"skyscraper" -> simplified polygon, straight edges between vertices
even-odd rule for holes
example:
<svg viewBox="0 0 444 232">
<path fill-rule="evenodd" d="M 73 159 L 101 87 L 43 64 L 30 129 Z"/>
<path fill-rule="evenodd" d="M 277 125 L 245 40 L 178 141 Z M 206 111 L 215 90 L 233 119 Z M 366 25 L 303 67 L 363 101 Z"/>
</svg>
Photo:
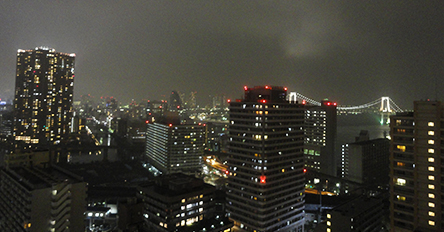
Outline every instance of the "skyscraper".
<svg viewBox="0 0 444 232">
<path fill-rule="evenodd" d="M 148 124 L 146 136 L 146 154 L 150 164 L 164 174 L 168 174 L 181 172 L 188 173 L 193 173 L 197 171 L 201 171 L 205 140 L 205 126 L 193 124 L 168 123 L 152 123 Z"/>
<path fill-rule="evenodd" d="M 307 168 L 320 172 L 334 176 L 336 176 L 336 152 L 337 122 L 337 103 L 326 100 L 322 100 L 320 106 L 306 106 L 305 121 L 305 148 L 304 150 L 305 160 Z"/>
<path fill-rule="evenodd" d="M 286 100 L 287 89 L 282 87 L 268 86 L 260 86 L 251 88 L 244 87 L 245 93 L 244 98 L 230 103 L 229 146 L 229 156 L 228 160 L 229 172 L 227 191 L 227 208 L 231 218 L 237 227 L 245 231 L 303 231 L 304 217 L 304 193 L 305 179 L 303 170 L 304 166 L 303 150 L 304 142 L 304 106 L 296 103 L 291 103 Z"/>
<path fill-rule="evenodd" d="M 50 48 L 39 47 L 34 50 L 18 50 L 17 57 L 16 82 L 14 105 L 14 110 L 13 133 L 18 148 L 44 146 L 60 142 L 65 135 L 68 134 L 72 116 L 73 83 L 74 75 L 74 68 L 75 54 L 60 53 Z"/>
<path fill-rule="evenodd" d="M 444 165 L 443 167 L 444 156 L 442 148 L 443 141 L 444 111 L 444 107 L 440 101 L 416 101 L 414 104 L 414 112 L 399 113 L 391 117 L 390 129 L 391 133 L 390 162 L 390 219 L 392 231 L 400 232 L 409 231 L 443 231 L 444 227 L 443 212 L 443 196 L 444 189 L 442 184 L 444 179 Z"/>
</svg>

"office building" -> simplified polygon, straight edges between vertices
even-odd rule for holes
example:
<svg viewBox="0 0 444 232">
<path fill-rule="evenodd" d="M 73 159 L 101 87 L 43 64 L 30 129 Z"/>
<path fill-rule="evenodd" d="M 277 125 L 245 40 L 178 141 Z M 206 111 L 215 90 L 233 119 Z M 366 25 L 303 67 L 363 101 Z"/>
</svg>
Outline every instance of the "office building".
<svg viewBox="0 0 444 232">
<path fill-rule="evenodd" d="M 245 93 L 244 98 L 231 102 L 229 107 L 230 113 L 228 156 L 229 175 L 227 189 L 227 209 L 237 228 L 243 231 L 303 231 L 304 217 L 304 186 L 305 186 L 303 149 L 304 143 L 304 105 L 291 103 L 286 100 L 287 89 L 282 87 L 268 86 L 258 86 L 252 88 L 244 87 Z"/>
<path fill-rule="evenodd" d="M 306 106 L 305 119 L 305 145 L 304 152 L 306 167 L 319 172 L 333 176 L 337 176 L 336 157 L 337 118 L 336 113 L 337 104 L 327 100 L 321 101 L 321 106 L 313 106 L 315 105 Z"/>
<path fill-rule="evenodd" d="M 390 141 L 385 138 L 381 138 L 370 140 L 368 137 L 364 140 L 342 145 L 341 175 L 342 178 L 362 184 L 369 187 L 372 186 L 376 187 L 377 186 L 387 187 L 389 182 L 388 173 L 389 175 L 389 153 Z"/>
<path fill-rule="evenodd" d="M 61 53 L 49 48 L 39 47 L 34 50 L 18 50 L 17 57 L 16 82 L 14 104 L 13 134 L 18 148 L 30 148 L 38 146 L 42 147 L 58 143 L 70 132 L 70 127 L 73 110 L 72 106 L 73 92 L 74 68 L 75 54 Z"/>
<path fill-rule="evenodd" d="M 444 117 L 444 108 L 441 102 L 437 101 L 414 101 L 414 112 L 398 113 L 390 118 L 391 147 L 390 148 L 390 220 L 392 231 L 400 232 L 413 231 L 444 231 L 443 208 L 444 190 L 443 186 L 444 174 L 443 157 L 442 149 Z"/>
<path fill-rule="evenodd" d="M 32 232 L 51 231 L 57 232 L 62 231 L 84 231 L 84 213 L 86 209 L 86 197 L 87 183 L 83 181 L 80 177 L 55 166 L 47 167 L 46 168 L 21 166 L 2 170 L 0 172 L 0 231 L 28 231 Z"/>
<path fill-rule="evenodd" d="M 146 154 L 150 164 L 163 174 L 168 174 L 181 172 L 190 173 L 200 172 L 202 168 L 202 160 L 205 142 L 205 128 L 203 125 L 191 124 L 180 124 L 177 122 L 153 123 L 149 123 L 147 127 L 146 140 Z"/>
<path fill-rule="evenodd" d="M 383 231 L 383 217 L 384 213 L 383 206 L 383 197 L 381 196 L 375 197 L 361 196 L 353 200 L 345 203 L 332 209 L 327 212 L 326 229 L 323 230 L 324 225 L 319 226 L 315 231 L 340 232 L 348 231 L 352 232 L 365 231 L 378 232 Z"/>
<path fill-rule="evenodd" d="M 161 232 L 186 231 L 230 232 L 233 225 L 229 220 L 224 211 L 218 211 L 216 204 L 221 203 L 217 200 L 215 187 L 205 183 L 200 179 L 180 174 L 164 175 L 158 178 L 153 182 L 145 184 L 139 187 L 140 198 L 144 201 L 143 215 L 146 231 Z"/>
</svg>

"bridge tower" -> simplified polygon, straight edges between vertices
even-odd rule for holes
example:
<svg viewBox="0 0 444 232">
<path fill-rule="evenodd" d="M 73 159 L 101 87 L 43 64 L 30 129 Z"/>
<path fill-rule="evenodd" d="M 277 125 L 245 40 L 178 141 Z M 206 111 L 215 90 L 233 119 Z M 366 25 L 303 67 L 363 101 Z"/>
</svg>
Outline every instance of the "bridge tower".
<svg viewBox="0 0 444 232">
<path fill-rule="evenodd" d="M 297 92 L 290 92 L 290 94 L 288 96 L 288 101 L 291 102 L 296 102 L 297 100 Z"/>
<path fill-rule="evenodd" d="M 391 101 L 389 97 L 381 97 L 381 105 L 380 110 L 379 110 L 381 115 L 381 119 L 380 121 L 381 125 L 385 124 L 389 124 L 390 122 L 390 116 L 392 112 L 391 106 L 390 105 L 390 101 Z"/>
<path fill-rule="evenodd" d="M 392 112 L 390 105 L 390 98 L 388 97 L 381 97 L 381 104 L 380 111 L 383 112 Z"/>
</svg>

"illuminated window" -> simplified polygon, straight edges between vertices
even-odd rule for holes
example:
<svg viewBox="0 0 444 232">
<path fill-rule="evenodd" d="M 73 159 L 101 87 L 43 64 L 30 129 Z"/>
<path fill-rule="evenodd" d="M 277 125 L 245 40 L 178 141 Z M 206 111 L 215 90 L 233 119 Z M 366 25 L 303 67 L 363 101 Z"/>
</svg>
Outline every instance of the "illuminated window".
<svg viewBox="0 0 444 232">
<path fill-rule="evenodd" d="M 326 231 L 328 232 L 331 232 L 331 229 L 329 228 L 328 227 Z"/>
<path fill-rule="evenodd" d="M 401 167 L 405 166 L 405 163 L 401 162 L 397 162 L 397 166 L 401 166 Z"/>
<path fill-rule="evenodd" d="M 435 215 L 435 213 L 431 211 L 430 210 L 428 214 L 430 214 L 428 215 L 434 217 Z"/>
<path fill-rule="evenodd" d="M 329 218 L 331 218 L 331 214 L 327 214 L 327 218 L 331 219 Z"/>
<path fill-rule="evenodd" d="M 396 181 L 396 185 L 403 186 L 407 185 L 406 184 L 406 180 L 401 178 L 397 178 Z"/>
<path fill-rule="evenodd" d="M 431 184 L 429 184 L 428 187 L 430 189 L 435 189 L 435 186 Z"/>
<path fill-rule="evenodd" d="M 428 197 L 434 199 L 435 197 L 435 195 L 431 193 L 430 194 L 429 192 Z"/>
<path fill-rule="evenodd" d="M 403 196 L 399 196 L 398 194 L 397 199 L 400 201 L 405 201 L 406 199 L 407 198 Z"/>
<path fill-rule="evenodd" d="M 428 225 L 435 226 L 435 222 L 430 220 L 429 221 L 428 223 L 430 224 Z"/>
<path fill-rule="evenodd" d="M 435 126 L 434 125 L 434 122 L 428 122 L 428 126 L 431 127 Z"/>
<path fill-rule="evenodd" d="M 429 157 L 428 160 L 428 162 L 434 162 L 434 158 L 433 157 Z"/>
<path fill-rule="evenodd" d="M 428 140 L 428 144 L 434 144 L 434 140 Z"/>
<path fill-rule="evenodd" d="M 397 147 L 400 151 L 405 152 L 406 148 L 406 146 L 398 145 L 397 146 Z"/>
<path fill-rule="evenodd" d="M 430 166 L 428 168 L 429 171 L 434 171 L 434 167 Z"/>
<path fill-rule="evenodd" d="M 431 202 L 429 202 L 428 205 L 429 207 L 434 208 L 435 206 L 435 204 Z"/>
<path fill-rule="evenodd" d="M 185 203 L 185 199 L 181 199 L 183 200 L 180 202 Z"/>
<path fill-rule="evenodd" d="M 432 135 L 434 135 L 434 131 L 428 131 L 428 135 L 434 136 Z"/>
<path fill-rule="evenodd" d="M 428 177 L 429 180 L 434 180 L 435 179 L 434 176 L 430 175 Z"/>
<path fill-rule="evenodd" d="M 434 149 L 428 149 L 428 153 L 434 153 Z"/>
<path fill-rule="evenodd" d="M 327 226 L 331 226 L 331 222 L 329 221 L 327 221 Z"/>
</svg>

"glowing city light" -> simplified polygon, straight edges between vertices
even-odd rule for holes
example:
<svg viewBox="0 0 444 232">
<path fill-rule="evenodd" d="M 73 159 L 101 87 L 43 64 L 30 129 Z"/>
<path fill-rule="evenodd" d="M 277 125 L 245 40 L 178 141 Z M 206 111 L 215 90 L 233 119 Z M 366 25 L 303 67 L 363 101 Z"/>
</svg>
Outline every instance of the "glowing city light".
<svg viewBox="0 0 444 232">
<path fill-rule="evenodd" d="M 260 183 L 265 184 L 266 182 L 266 176 L 260 176 Z"/>
</svg>

